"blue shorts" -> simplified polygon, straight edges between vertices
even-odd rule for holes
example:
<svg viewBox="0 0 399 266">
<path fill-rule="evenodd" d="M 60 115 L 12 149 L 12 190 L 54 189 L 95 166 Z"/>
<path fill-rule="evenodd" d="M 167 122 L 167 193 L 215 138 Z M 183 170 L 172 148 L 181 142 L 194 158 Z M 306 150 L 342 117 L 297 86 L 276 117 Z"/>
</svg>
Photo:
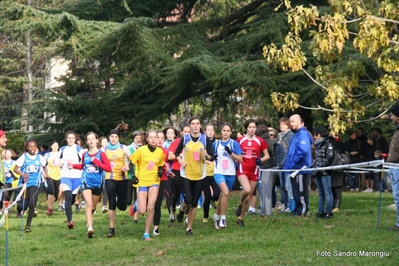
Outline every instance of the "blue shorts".
<svg viewBox="0 0 399 266">
<path fill-rule="evenodd" d="M 159 185 L 158 184 L 154 184 L 154 185 L 148 187 L 140 186 L 138 188 L 138 192 L 148 192 L 149 188 L 153 187 L 157 187 L 158 189 Z"/>
<path fill-rule="evenodd" d="M 227 186 L 230 192 L 232 190 L 234 185 L 236 175 L 230 175 L 214 174 L 214 178 L 215 181 L 218 185 L 219 187 L 222 182 L 226 183 Z"/>
<path fill-rule="evenodd" d="M 66 191 L 71 190 L 72 192 L 72 194 L 77 194 L 80 188 L 81 183 L 81 179 L 79 178 L 72 178 L 62 177 L 61 180 L 62 191 Z"/>
</svg>

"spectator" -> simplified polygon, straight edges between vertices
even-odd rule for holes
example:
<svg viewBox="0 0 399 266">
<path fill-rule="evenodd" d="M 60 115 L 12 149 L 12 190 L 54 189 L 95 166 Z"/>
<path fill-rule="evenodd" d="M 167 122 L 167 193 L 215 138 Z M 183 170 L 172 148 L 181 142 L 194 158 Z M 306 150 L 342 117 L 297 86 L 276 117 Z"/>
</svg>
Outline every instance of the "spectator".
<svg viewBox="0 0 399 266">
<path fill-rule="evenodd" d="M 356 131 L 351 131 L 350 134 L 350 138 L 346 143 L 346 150 L 349 154 L 350 162 L 352 164 L 361 162 L 361 158 L 360 155 L 363 155 L 363 150 L 359 140 L 358 141 Z M 348 173 L 348 180 L 350 191 L 351 192 L 358 192 L 359 190 L 359 174 L 357 173 Z"/>
<path fill-rule="evenodd" d="M 290 117 L 290 125 L 292 129 L 295 133 L 291 141 L 290 145 L 288 149 L 286 158 L 285 163 L 283 169 L 290 170 L 298 169 L 299 170 L 305 168 L 310 168 L 312 164 L 312 158 L 311 145 L 312 141 L 308 132 L 302 124 L 302 118 L 297 114 L 295 114 Z M 310 173 L 310 171 L 303 170 L 301 171 L 295 172 L 294 176 L 291 178 L 291 182 L 295 204 L 295 209 L 294 211 L 296 216 L 305 216 L 309 212 L 308 205 L 306 194 L 306 184 L 305 175 Z"/>
<path fill-rule="evenodd" d="M 394 163 L 399 163 L 399 106 L 398 104 L 393 107 L 390 117 L 395 126 L 395 130 L 389 146 L 389 151 L 387 159 L 387 162 Z M 390 168 L 390 174 L 392 182 L 392 190 L 394 201 L 396 205 L 397 213 L 397 220 L 395 226 L 394 226 L 388 230 L 399 231 L 399 168 Z"/>
</svg>

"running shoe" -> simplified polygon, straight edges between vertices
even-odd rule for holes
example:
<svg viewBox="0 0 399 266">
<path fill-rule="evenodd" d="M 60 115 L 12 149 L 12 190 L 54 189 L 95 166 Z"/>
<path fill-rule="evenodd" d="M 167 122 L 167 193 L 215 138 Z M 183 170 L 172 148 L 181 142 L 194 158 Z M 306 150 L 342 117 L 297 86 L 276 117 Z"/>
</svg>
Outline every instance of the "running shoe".
<svg viewBox="0 0 399 266">
<path fill-rule="evenodd" d="M 184 212 L 181 210 L 179 210 L 179 212 L 176 216 L 177 221 L 180 223 L 183 221 L 184 216 Z"/>
<path fill-rule="evenodd" d="M 170 217 L 170 221 L 171 223 L 175 222 L 176 218 L 176 213 L 175 215 L 176 210 L 173 210 L 171 206 L 169 215 Z"/>
<path fill-rule="evenodd" d="M 193 236 L 194 235 L 192 229 L 187 229 L 186 232 L 187 236 Z"/>
<path fill-rule="evenodd" d="M 37 211 L 35 208 L 34 215 L 33 217 L 37 217 L 38 212 Z"/>
<path fill-rule="evenodd" d="M 138 220 L 133 220 L 133 224 L 138 224 Z"/>
<path fill-rule="evenodd" d="M 115 230 L 112 229 L 111 228 L 107 237 L 109 238 L 113 238 L 115 235 Z"/>
<path fill-rule="evenodd" d="M 29 228 L 28 225 L 25 229 L 25 232 L 31 232 L 30 226 Z"/>
<path fill-rule="evenodd" d="M 186 215 L 185 217 L 184 224 L 186 224 L 187 226 L 188 222 L 188 216 Z"/>
<path fill-rule="evenodd" d="M 87 236 L 88 234 L 88 238 L 93 238 L 94 232 L 93 228 L 89 227 L 88 229 Z"/>
<path fill-rule="evenodd" d="M 211 200 L 211 205 L 214 209 L 218 209 L 217 208 L 218 201 L 213 200 L 212 202 Z"/>
<path fill-rule="evenodd" d="M 241 219 L 237 219 L 237 221 L 236 221 L 238 226 L 243 227 L 245 226 L 244 221 Z"/>
<path fill-rule="evenodd" d="M 242 211 L 242 204 L 238 204 L 238 205 L 235 212 L 236 214 L 236 216 L 240 216 Z"/>
<path fill-rule="evenodd" d="M 209 218 L 203 218 L 203 223 L 208 223 L 209 222 Z"/>
<path fill-rule="evenodd" d="M 16 217 L 19 218 L 21 218 L 21 212 L 18 212 Z"/>
<path fill-rule="evenodd" d="M 156 236 L 160 235 L 159 230 L 159 228 L 153 230 L 153 235 Z"/>
<path fill-rule="evenodd" d="M 219 218 L 215 216 L 217 216 L 216 212 L 213 216 L 214 224 L 215 228 L 218 229 L 219 229 Z"/>
<path fill-rule="evenodd" d="M 52 209 L 48 209 L 46 213 L 48 215 L 46 216 L 51 216 L 52 214 Z"/>
<path fill-rule="evenodd" d="M 74 223 L 75 222 L 72 221 L 68 222 L 68 227 L 69 229 L 73 229 L 74 227 Z"/>
<path fill-rule="evenodd" d="M 151 241 L 152 239 L 150 237 L 149 233 L 144 233 L 143 240 L 147 241 Z"/>
<path fill-rule="evenodd" d="M 108 210 L 106 206 L 104 205 L 102 208 L 102 213 L 107 213 Z"/>
<path fill-rule="evenodd" d="M 221 220 L 220 220 L 219 224 L 219 228 L 223 229 L 227 227 L 226 225 L 226 221 L 227 220 L 223 219 Z"/>
<path fill-rule="evenodd" d="M 75 204 L 75 210 L 77 214 L 78 212 L 79 214 L 80 210 L 79 204 Z"/>
<path fill-rule="evenodd" d="M 80 205 L 80 208 L 85 208 L 85 201 L 82 201 Z"/>
<path fill-rule="evenodd" d="M 58 211 L 62 211 L 63 210 L 63 206 L 61 205 L 58 206 Z"/>
</svg>

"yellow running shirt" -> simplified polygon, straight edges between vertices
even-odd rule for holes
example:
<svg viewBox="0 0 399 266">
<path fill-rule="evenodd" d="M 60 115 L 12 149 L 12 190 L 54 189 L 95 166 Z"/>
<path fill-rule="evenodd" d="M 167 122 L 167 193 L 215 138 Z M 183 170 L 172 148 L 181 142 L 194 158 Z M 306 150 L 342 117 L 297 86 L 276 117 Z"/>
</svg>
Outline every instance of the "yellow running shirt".
<svg viewBox="0 0 399 266">
<path fill-rule="evenodd" d="M 136 169 L 135 171 L 136 175 L 139 180 L 138 187 L 149 187 L 156 184 L 160 184 L 160 179 L 158 176 L 158 167 L 164 167 L 164 155 L 162 149 L 156 147 L 154 151 L 155 152 L 151 152 L 147 144 L 137 149 L 129 158 L 132 164 L 136 165 Z"/>
<path fill-rule="evenodd" d="M 183 150 L 182 159 L 188 164 L 184 167 L 181 167 L 180 172 L 181 170 L 181 176 L 190 180 L 195 181 L 205 178 L 206 174 L 206 166 L 205 159 L 201 151 L 206 149 L 206 137 L 203 133 L 195 143 L 191 138 L 190 134 L 184 135 L 184 146 Z"/>
</svg>

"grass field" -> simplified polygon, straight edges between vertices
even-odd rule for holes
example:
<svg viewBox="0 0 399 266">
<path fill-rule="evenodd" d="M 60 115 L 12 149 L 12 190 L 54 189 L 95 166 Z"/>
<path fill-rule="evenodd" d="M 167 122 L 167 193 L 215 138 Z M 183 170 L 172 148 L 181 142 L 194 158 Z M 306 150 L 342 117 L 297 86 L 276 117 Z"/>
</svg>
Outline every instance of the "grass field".
<svg viewBox="0 0 399 266">
<path fill-rule="evenodd" d="M 109 229 L 107 214 L 103 214 L 99 210 L 94 217 L 94 226 L 95 234 L 93 239 L 87 239 L 84 210 L 74 215 L 75 229 L 71 230 L 67 228 L 66 218 L 63 212 L 54 211 L 53 217 L 45 216 L 46 206 L 43 192 L 40 196 L 38 207 L 38 217 L 34 218 L 31 226 L 32 232 L 19 234 L 21 219 L 16 217 L 16 211 L 12 210 L 9 215 L 9 265 L 182 265 L 357 265 L 399 265 L 399 253 L 397 245 L 399 238 L 399 232 L 388 232 L 385 228 L 394 226 L 396 219 L 396 211 L 385 208 L 394 202 L 390 193 L 382 193 L 381 229 L 376 231 L 379 193 L 343 193 L 343 201 L 340 212 L 335 214 L 333 219 L 327 220 L 315 219 L 318 197 L 316 193 L 311 193 L 311 217 L 297 218 L 285 213 L 274 213 L 271 217 L 262 218 L 253 215 L 244 217 L 246 227 L 238 227 L 235 223 L 234 207 L 238 200 L 239 191 L 234 191 L 231 196 L 229 212 L 227 218 L 227 229 L 217 231 L 213 226 L 212 219 L 206 224 L 202 223 L 202 210 L 197 211 L 197 218 L 193 229 L 195 237 L 186 237 L 184 223 L 169 228 L 167 209 L 163 210 L 159 236 L 152 237 L 153 241 L 146 242 L 142 240 L 144 225 L 144 217 L 140 217 L 139 223 L 135 226 L 127 211 L 117 213 L 116 237 L 110 239 L 106 237 Z M 0 265 L 5 265 L 5 227 L 0 228 Z M 364 252 L 383 252 L 381 256 L 369 256 Z M 211 208 L 210 216 L 214 214 Z"/>
</svg>

